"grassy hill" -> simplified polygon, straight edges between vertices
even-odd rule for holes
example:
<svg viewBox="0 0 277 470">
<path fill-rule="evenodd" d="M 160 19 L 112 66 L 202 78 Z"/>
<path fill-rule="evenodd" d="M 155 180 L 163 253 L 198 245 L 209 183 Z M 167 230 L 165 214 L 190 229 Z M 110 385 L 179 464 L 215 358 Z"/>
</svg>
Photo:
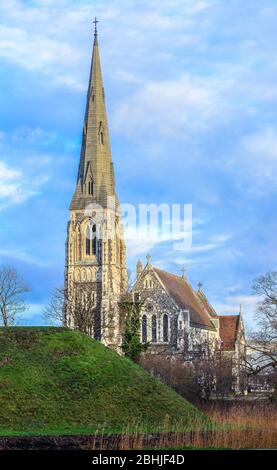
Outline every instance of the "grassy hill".
<svg viewBox="0 0 277 470">
<path fill-rule="evenodd" d="M 142 430 L 149 431 L 162 429 L 166 421 L 169 430 L 178 424 L 178 428 L 190 429 L 196 423 L 206 421 L 200 412 L 169 388 L 150 376 L 144 370 L 127 359 L 121 357 L 101 344 L 80 333 L 61 328 L 50 328 L 0 328 L 0 435 L 35 434 L 71 434 L 102 432 L 121 432 L 128 428 L 131 432 L 138 424 Z"/>
</svg>

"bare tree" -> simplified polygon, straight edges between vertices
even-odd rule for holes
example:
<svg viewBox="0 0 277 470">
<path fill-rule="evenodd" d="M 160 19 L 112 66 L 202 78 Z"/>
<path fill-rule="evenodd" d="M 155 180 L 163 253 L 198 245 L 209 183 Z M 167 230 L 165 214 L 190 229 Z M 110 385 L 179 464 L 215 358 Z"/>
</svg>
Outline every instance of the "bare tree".
<svg viewBox="0 0 277 470">
<path fill-rule="evenodd" d="M 90 284 L 79 284 L 74 291 L 74 299 L 66 298 L 66 309 L 67 315 L 69 315 L 74 326 L 74 328 L 87 334 L 92 335 L 94 330 L 96 329 L 96 316 L 97 314 L 95 298 L 95 294 L 92 290 Z"/>
<path fill-rule="evenodd" d="M 257 306 L 256 317 L 259 329 L 251 334 L 251 341 L 249 345 L 252 352 L 248 362 L 248 374 L 255 374 L 260 373 L 266 370 L 275 370 L 277 366 L 277 271 L 272 272 L 269 272 L 255 279 L 253 283 L 253 293 L 261 297 L 261 299 Z"/>
<path fill-rule="evenodd" d="M 61 326 L 64 322 L 65 318 L 65 309 L 66 293 L 64 287 L 55 288 L 53 292 L 52 299 L 51 297 L 49 304 L 45 308 L 43 312 L 43 317 L 46 322 L 52 324 Z"/>
<path fill-rule="evenodd" d="M 90 335 L 97 339 L 101 339 L 109 343 L 111 340 L 111 333 L 115 327 L 113 313 L 110 309 L 105 313 L 101 310 L 99 302 L 100 298 L 92 287 L 90 283 L 77 283 L 74 288 L 69 291 L 62 287 L 55 289 L 49 304 L 44 310 L 44 319 L 51 324 L 62 325 L 66 325 Z"/>
<path fill-rule="evenodd" d="M 169 354 L 157 355 L 151 354 L 142 356 L 140 360 L 141 365 L 151 373 L 173 388 L 180 394 L 191 401 L 209 400 L 213 394 L 218 398 L 226 397 L 234 388 L 235 380 L 234 367 L 231 359 L 224 354 L 218 341 L 203 337 L 195 331 L 184 333 L 184 340 L 182 350 L 177 354 L 167 355 Z"/>
<path fill-rule="evenodd" d="M 26 310 L 26 305 L 23 299 L 24 294 L 30 291 L 29 287 L 20 276 L 17 271 L 13 268 L 8 266 L 2 266 L 0 269 L 0 306 L 1 320 L 5 328 L 14 324 L 18 315 Z"/>
<path fill-rule="evenodd" d="M 184 343 L 184 348 L 183 355 L 184 359 L 192 364 L 193 368 L 193 378 L 192 382 L 196 394 L 201 398 L 209 400 L 212 394 L 216 392 L 217 388 L 217 385 L 220 386 L 222 381 L 220 375 L 223 358 L 221 353 L 220 346 L 217 341 L 202 335 L 202 333 L 194 330 L 188 334 L 189 338 Z"/>
<path fill-rule="evenodd" d="M 189 350 L 190 359 L 194 367 L 198 382 L 201 386 L 202 398 L 209 399 L 213 394 L 218 398 L 223 398 L 233 392 L 237 393 L 242 392 L 246 389 L 246 377 L 245 356 L 233 354 L 233 352 L 223 350 L 221 341 L 216 338 L 202 337 L 194 331 L 191 350 Z"/>
<path fill-rule="evenodd" d="M 59 325 L 67 323 L 66 319 L 70 321 L 73 327 L 78 330 L 91 335 L 94 327 L 96 309 L 95 294 L 90 285 L 86 283 L 76 285 L 71 294 L 69 294 L 66 288 L 61 287 L 55 289 L 49 304 L 44 311 L 44 319 L 50 323 Z"/>
</svg>

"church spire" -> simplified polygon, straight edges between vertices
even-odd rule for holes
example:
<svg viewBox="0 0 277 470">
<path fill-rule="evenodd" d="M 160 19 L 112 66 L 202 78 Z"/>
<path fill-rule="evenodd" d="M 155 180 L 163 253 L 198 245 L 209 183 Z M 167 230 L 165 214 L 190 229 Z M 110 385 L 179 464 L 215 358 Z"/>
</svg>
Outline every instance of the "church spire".
<svg viewBox="0 0 277 470">
<path fill-rule="evenodd" d="M 114 173 L 110 147 L 108 124 L 107 116 L 99 50 L 97 26 L 98 21 L 95 17 L 94 23 L 95 27 L 94 32 L 94 41 L 89 82 L 83 132 L 81 152 L 76 189 L 71 204 L 71 209 L 83 209 L 88 204 L 93 202 L 106 206 L 107 196 L 115 196 L 114 179 Z"/>
<path fill-rule="evenodd" d="M 94 40 L 84 121 L 81 152 L 76 187 L 70 206 L 70 218 L 67 228 L 65 284 L 69 299 L 65 311 L 65 324 L 71 328 L 77 328 L 76 315 L 75 309 L 79 302 L 83 303 L 83 295 L 87 289 L 89 296 L 93 301 L 88 313 L 92 318 L 87 332 L 105 344 L 119 350 L 122 341 L 121 314 L 119 303 L 122 294 L 126 289 L 127 282 L 126 261 L 126 252 L 121 221 L 119 204 L 115 192 L 115 180 L 110 148 L 108 124 L 100 59 L 97 28 L 98 19 L 94 19 Z"/>
</svg>

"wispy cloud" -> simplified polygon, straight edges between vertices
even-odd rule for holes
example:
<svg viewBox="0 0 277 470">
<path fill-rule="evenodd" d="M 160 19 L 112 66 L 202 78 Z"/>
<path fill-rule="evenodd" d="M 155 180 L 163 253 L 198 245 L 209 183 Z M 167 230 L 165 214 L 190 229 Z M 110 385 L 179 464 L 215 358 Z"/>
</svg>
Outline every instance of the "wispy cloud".
<svg viewBox="0 0 277 470">
<path fill-rule="evenodd" d="M 227 296 L 224 302 L 214 302 L 214 306 L 218 314 L 222 315 L 226 314 L 233 315 L 238 314 L 240 310 L 240 305 L 242 310 L 244 319 L 247 326 L 253 325 L 258 301 L 259 301 L 259 297 L 252 295 L 240 295 L 236 296 Z"/>
<path fill-rule="evenodd" d="M 0 210 L 5 209 L 11 205 L 20 204 L 24 202 L 31 197 L 38 193 L 40 187 L 48 181 L 48 177 L 46 175 L 42 175 L 31 179 L 24 175 L 22 170 L 10 167 L 5 163 L 0 161 Z"/>
<path fill-rule="evenodd" d="M 22 144 L 32 146 L 40 145 L 41 146 L 51 145 L 55 143 L 56 139 L 56 133 L 52 132 L 48 132 L 40 128 L 41 127 L 31 128 L 26 126 L 22 126 L 15 129 L 12 133 L 11 140 L 12 144 Z"/>
<path fill-rule="evenodd" d="M 245 164 L 248 166 L 249 172 L 255 175 L 259 184 L 267 183 L 277 183 L 277 128 L 268 127 L 255 134 L 249 134 L 243 137 L 241 144 L 242 144 L 243 153 L 246 155 L 246 159 Z"/>
<path fill-rule="evenodd" d="M 147 83 L 137 92 L 125 102 L 121 103 L 113 118 L 113 125 L 115 129 L 121 132 L 128 132 L 132 134 L 152 133 L 153 132 L 166 136 L 188 138 L 188 134 L 193 130 L 198 131 L 202 128 L 212 126 L 213 119 L 221 112 L 222 106 L 220 96 L 223 91 L 222 86 L 217 80 L 205 79 L 188 75 L 183 75 L 175 80 L 165 81 L 155 81 Z"/>
<path fill-rule="evenodd" d="M 26 188 L 22 188 L 20 181 L 22 177 L 21 171 L 11 168 L 2 162 L 0 162 L 0 209 L 4 207 L 8 204 L 13 204 L 22 202 L 28 198 L 33 193 Z"/>
<path fill-rule="evenodd" d="M 21 250 L 16 247 L 11 248 L 7 247 L 8 248 L 1 248 L 0 251 L 0 257 L 3 259 L 9 259 L 11 262 L 16 261 L 21 261 L 25 263 L 39 267 L 47 267 L 51 266 L 55 264 L 53 261 L 49 260 L 45 260 L 43 257 L 39 258 L 27 252 L 22 249 Z"/>
</svg>

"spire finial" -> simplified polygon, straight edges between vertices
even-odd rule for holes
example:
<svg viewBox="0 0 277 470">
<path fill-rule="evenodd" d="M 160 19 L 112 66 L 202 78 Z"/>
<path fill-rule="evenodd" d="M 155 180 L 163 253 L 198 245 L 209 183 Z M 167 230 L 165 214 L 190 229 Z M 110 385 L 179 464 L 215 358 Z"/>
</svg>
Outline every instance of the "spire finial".
<svg viewBox="0 0 277 470">
<path fill-rule="evenodd" d="M 202 291 L 203 284 L 204 283 L 200 282 L 198 284 L 198 291 Z"/>
<path fill-rule="evenodd" d="M 97 25 L 99 22 L 95 16 L 95 18 L 93 22 L 95 27 L 94 32 L 94 36 L 97 37 L 97 32 L 98 34 L 97 29 Z"/>
<path fill-rule="evenodd" d="M 151 256 L 150 254 L 147 254 L 146 258 L 147 260 L 147 264 L 150 264 Z"/>
<path fill-rule="evenodd" d="M 182 278 L 185 279 L 186 277 L 186 275 L 187 269 L 183 267 L 181 270 L 182 274 Z"/>
</svg>

